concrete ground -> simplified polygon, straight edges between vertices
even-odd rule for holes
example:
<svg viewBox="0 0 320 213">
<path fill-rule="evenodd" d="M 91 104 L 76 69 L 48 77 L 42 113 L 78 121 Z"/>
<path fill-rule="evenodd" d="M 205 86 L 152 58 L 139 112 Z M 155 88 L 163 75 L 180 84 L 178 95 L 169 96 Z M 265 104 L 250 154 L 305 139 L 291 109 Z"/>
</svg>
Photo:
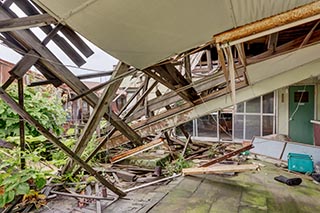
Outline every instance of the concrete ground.
<svg viewBox="0 0 320 213">
<path fill-rule="evenodd" d="M 320 185 L 316 184 L 312 181 L 302 177 L 303 181 L 300 186 L 288 186 L 274 180 L 274 176 L 282 175 L 290 178 L 298 176 L 287 172 L 280 168 L 275 167 L 273 164 L 258 161 L 255 163 L 260 163 L 265 165 L 261 171 L 253 172 L 245 172 L 233 177 L 224 177 L 213 175 L 189 176 L 184 177 L 182 181 L 174 188 L 156 205 L 149 211 L 150 213 L 165 212 L 167 213 L 172 212 L 180 213 L 184 212 L 205 213 L 229 213 L 239 212 L 243 213 L 274 212 L 278 213 L 283 212 L 289 213 L 302 212 L 310 213 L 315 212 L 320 212 Z"/>
<path fill-rule="evenodd" d="M 248 172 L 244 172 L 234 176 L 205 175 L 180 177 L 166 184 L 161 184 L 157 186 L 151 186 L 128 193 L 126 197 L 111 204 L 102 203 L 103 208 L 103 212 L 114 213 L 141 212 L 160 213 L 218 213 L 232 213 L 236 212 L 247 213 L 271 212 L 280 213 L 293 213 L 297 212 L 306 213 L 320 212 L 320 186 L 307 178 L 307 176 L 301 175 L 303 180 L 300 186 L 288 186 L 274 180 L 275 176 L 281 175 L 292 178 L 297 176 L 273 165 L 274 164 L 261 161 L 252 161 L 247 163 L 256 163 L 263 164 L 260 171 Z M 50 212 L 63 213 L 69 212 L 78 213 L 92 213 L 96 212 L 96 206 L 94 202 L 86 208 L 81 209 L 76 207 L 78 202 L 72 198 L 59 197 L 48 203 L 48 208 L 42 208 L 42 212 L 46 213 Z"/>
</svg>

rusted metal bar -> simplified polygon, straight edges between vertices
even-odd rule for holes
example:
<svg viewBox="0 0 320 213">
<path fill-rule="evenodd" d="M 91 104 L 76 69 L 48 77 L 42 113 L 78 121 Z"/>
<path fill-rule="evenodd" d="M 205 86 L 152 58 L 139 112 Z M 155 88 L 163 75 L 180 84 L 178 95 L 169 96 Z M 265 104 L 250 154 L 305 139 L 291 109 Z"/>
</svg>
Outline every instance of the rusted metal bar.
<svg viewBox="0 0 320 213">
<path fill-rule="evenodd" d="M 212 160 L 204 164 L 200 165 L 200 167 L 207 167 L 209 166 L 217 163 L 232 157 L 242 152 L 249 150 L 253 148 L 253 146 L 254 145 L 250 144 L 246 146 L 231 152 L 223 156 Z"/>
<path fill-rule="evenodd" d="M 38 131 L 48 139 L 56 146 L 62 150 L 62 151 L 76 162 L 81 166 L 93 176 L 95 176 L 97 180 L 114 192 L 118 195 L 122 197 L 126 195 L 126 193 L 125 193 L 116 187 L 108 181 L 85 162 L 78 156 L 73 152 L 64 144 L 61 142 L 51 133 L 46 129 L 36 120 L 27 112 L 19 106 L 19 104 L 15 102 L 1 86 L 0 89 L 0 97 L 17 113 L 25 120 L 30 124 L 36 127 Z"/>
</svg>

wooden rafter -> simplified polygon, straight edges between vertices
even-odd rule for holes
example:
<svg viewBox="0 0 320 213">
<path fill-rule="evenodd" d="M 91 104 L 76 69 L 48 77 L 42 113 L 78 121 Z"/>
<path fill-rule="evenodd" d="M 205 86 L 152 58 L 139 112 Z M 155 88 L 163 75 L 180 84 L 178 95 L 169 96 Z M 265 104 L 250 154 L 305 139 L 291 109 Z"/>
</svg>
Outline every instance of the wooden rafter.
<svg viewBox="0 0 320 213">
<path fill-rule="evenodd" d="M 81 80 L 84 79 L 96 78 L 99 77 L 108 76 L 112 75 L 113 71 L 107 71 L 105 72 L 89 74 L 77 75 L 76 77 Z M 45 80 L 41 81 L 33 82 L 28 85 L 29 87 L 38 86 L 42 85 L 53 84 L 57 81 L 59 81 L 55 79 L 53 80 Z"/>
<path fill-rule="evenodd" d="M 145 74 L 146 74 L 160 83 L 172 90 L 175 91 L 180 88 L 189 85 L 190 81 L 189 83 L 174 66 L 170 64 L 166 64 L 168 65 L 163 65 L 155 67 L 152 69 L 144 70 Z M 188 91 L 181 91 L 176 93 L 183 98 L 185 100 L 192 103 L 199 98 L 196 91 L 191 87 L 186 90 Z"/>
<path fill-rule="evenodd" d="M 136 103 L 122 116 L 122 120 L 125 121 L 128 117 L 128 116 L 132 114 L 135 110 L 142 102 L 145 98 L 152 90 L 157 84 L 159 82 L 154 82 L 142 95 Z M 107 134 L 104 138 L 96 147 L 92 152 L 87 158 L 85 161 L 85 162 L 89 162 L 96 154 L 108 141 L 111 137 L 116 131 L 115 127 L 114 129 L 113 127 Z M 141 89 L 145 86 L 143 85 L 137 90 L 136 94 L 138 94 L 138 91 L 143 90 Z M 79 172 L 79 169 L 78 169 L 73 173 L 75 174 Z M 125 112 L 123 111 L 119 114 L 120 116 L 122 112 Z"/>
<path fill-rule="evenodd" d="M 72 60 L 77 66 L 81 66 L 86 63 L 86 62 L 78 52 L 67 42 L 65 38 L 61 37 L 59 34 L 55 34 L 52 39 L 53 42 Z M 75 38 L 71 39 L 72 37 L 66 33 L 63 34 L 68 38 L 69 38 L 70 40 L 81 53 L 87 57 L 88 57 L 93 54 L 93 52 L 85 42 L 76 34 L 77 35 L 71 34 Z M 20 0 L 15 0 L 15 3 L 26 15 L 31 16 L 40 14 L 39 11 L 40 11 L 45 12 L 39 8 L 35 8 L 35 6 L 28 1 Z M 50 25 L 41 27 L 40 28 L 45 34 L 49 34 L 53 29 Z M 10 14 L 13 18 L 17 18 L 15 15 L 8 7 L 4 7 Z M 65 26 L 61 28 L 61 32 L 65 30 L 63 29 L 68 27 Z M 80 46 L 77 44 L 78 43 L 82 45 Z M 78 40 L 76 44 L 75 40 Z"/>
<path fill-rule="evenodd" d="M 78 156 L 81 156 L 94 132 L 98 125 L 101 119 L 107 111 L 109 109 L 109 105 L 111 102 L 122 81 L 118 81 L 114 83 L 109 85 L 105 89 L 97 104 L 94 109 L 92 114 L 91 114 L 89 119 L 85 126 L 85 127 L 80 136 L 73 150 Z M 117 67 L 111 78 L 113 78 L 124 73 L 128 70 L 129 66 L 121 62 L 120 61 Z M 71 161 L 68 161 L 63 170 L 62 169 L 62 173 L 64 173 L 69 170 L 73 166 Z M 137 145 L 141 145 L 143 143 L 140 141 L 131 141 Z"/>
<path fill-rule="evenodd" d="M 39 132 L 52 142 L 53 144 L 59 148 L 67 155 L 71 158 L 81 166 L 93 176 L 105 186 L 114 192 L 118 195 L 122 197 L 126 195 L 127 194 L 117 188 L 102 176 L 73 152 L 65 145 L 61 142 L 51 133 L 47 130 L 36 120 L 17 103 L 9 96 L 1 86 L 0 88 L 0 96 L 2 100 L 3 100 L 16 112 L 31 125 L 35 126 Z"/>
<path fill-rule="evenodd" d="M 19 18 L 15 18 L 3 20 L 0 20 L 0 32 L 4 32 L 18 30 L 27 29 L 35 27 L 39 27 L 48 25 L 52 24 L 56 24 L 57 22 L 53 17 L 47 14 L 41 14 L 37 15 Z"/>
<path fill-rule="evenodd" d="M 31 31 L 22 30 L 10 32 L 10 35 L 17 41 L 25 46 L 25 49 L 34 49 L 41 57 L 37 63 L 39 63 L 47 69 L 55 76 L 60 80 L 70 87 L 75 93 L 79 94 L 89 90 L 87 86 L 76 77 L 70 70 L 63 66 L 59 59 L 46 47 L 43 45 Z M 105 114 L 104 116 L 113 126 L 124 134 L 129 140 L 134 141 L 140 141 L 141 139 L 137 133 L 135 132 L 124 122 L 116 115 L 112 112 L 109 114 Z M 95 94 L 91 93 L 84 97 L 84 99 L 87 103 L 93 107 L 98 103 L 98 98 Z M 0 7 L 0 19 L 7 19 L 11 17 L 4 9 Z"/>
</svg>

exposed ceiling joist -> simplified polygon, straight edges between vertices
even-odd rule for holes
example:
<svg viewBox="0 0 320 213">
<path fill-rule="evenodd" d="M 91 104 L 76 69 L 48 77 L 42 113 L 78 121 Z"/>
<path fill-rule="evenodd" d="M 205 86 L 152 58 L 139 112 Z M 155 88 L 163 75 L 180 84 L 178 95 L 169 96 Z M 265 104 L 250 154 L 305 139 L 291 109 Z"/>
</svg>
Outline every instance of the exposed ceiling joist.
<svg viewBox="0 0 320 213">
<path fill-rule="evenodd" d="M 15 18 L 3 20 L 0 20 L 0 32 L 5 32 L 17 30 L 27 29 L 35 27 L 39 27 L 46 26 L 52 24 L 56 24 L 57 22 L 53 17 L 47 14 L 40 14 L 42 15 L 37 15 L 19 18 Z"/>
<path fill-rule="evenodd" d="M 221 47 L 231 46 L 258 38 L 297 26 L 313 21 L 320 19 L 320 0 L 315 2 L 311 3 L 283 13 L 248 24 L 228 31 L 217 35 L 213 36 L 213 42 L 222 44 Z"/>
</svg>

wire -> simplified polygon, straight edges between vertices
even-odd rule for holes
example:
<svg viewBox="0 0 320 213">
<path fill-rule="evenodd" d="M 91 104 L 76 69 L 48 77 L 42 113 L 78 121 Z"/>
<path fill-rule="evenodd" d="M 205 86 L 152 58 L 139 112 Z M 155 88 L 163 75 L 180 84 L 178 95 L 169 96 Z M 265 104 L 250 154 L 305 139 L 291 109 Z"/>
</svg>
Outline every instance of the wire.
<svg viewBox="0 0 320 213">
<path fill-rule="evenodd" d="M 303 93 L 302 91 L 301 93 L 298 104 L 297 105 L 294 111 L 289 118 L 289 121 L 292 121 L 294 116 L 297 112 L 300 107 L 300 104 L 302 100 L 302 98 L 306 88 L 306 85 L 304 85 Z"/>
</svg>

